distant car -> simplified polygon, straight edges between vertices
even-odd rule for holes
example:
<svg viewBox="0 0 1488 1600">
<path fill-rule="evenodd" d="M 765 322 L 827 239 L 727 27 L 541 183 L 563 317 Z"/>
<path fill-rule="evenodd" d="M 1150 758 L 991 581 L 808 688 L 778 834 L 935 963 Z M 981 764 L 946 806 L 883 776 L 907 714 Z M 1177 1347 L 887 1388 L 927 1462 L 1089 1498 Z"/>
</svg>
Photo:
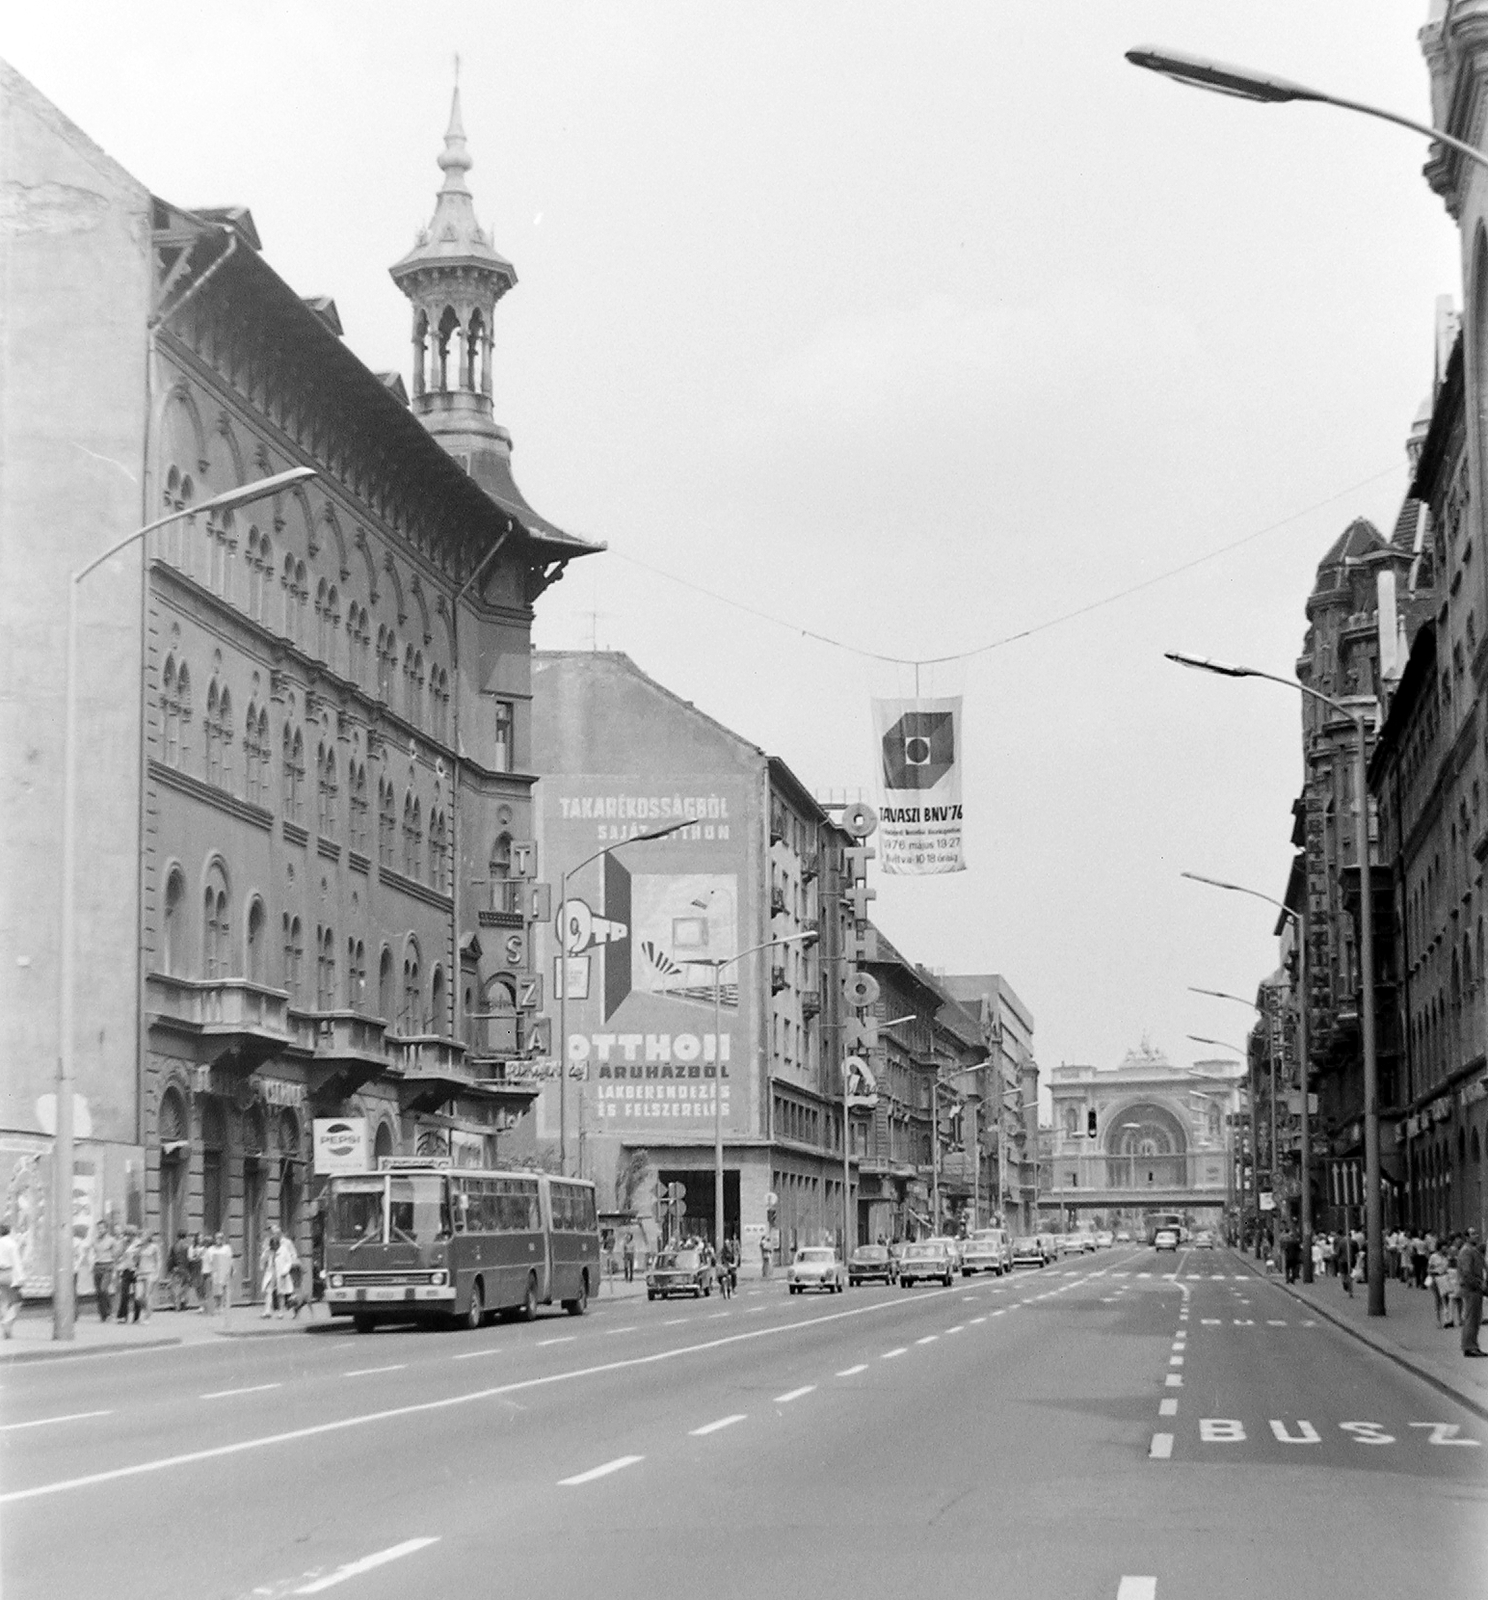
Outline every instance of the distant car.
<svg viewBox="0 0 1488 1600">
<path fill-rule="evenodd" d="M 899 1266 L 899 1281 L 902 1286 L 909 1286 L 924 1279 L 937 1278 L 947 1287 L 951 1286 L 957 1265 L 947 1239 L 937 1238 L 906 1245 L 901 1255 Z"/>
<path fill-rule="evenodd" d="M 863 1245 L 853 1250 L 848 1260 L 848 1282 L 854 1286 L 867 1282 L 882 1282 L 892 1285 L 897 1281 L 897 1264 L 886 1245 Z"/>
<path fill-rule="evenodd" d="M 1076 1236 L 1081 1250 L 1085 1253 L 1094 1253 L 1098 1247 L 1097 1235 L 1092 1231 L 1081 1231 Z"/>
<path fill-rule="evenodd" d="M 1205 1249 L 1214 1250 L 1216 1243 L 1214 1233 L 1207 1229 L 1200 1229 L 1195 1232 L 1192 1239 L 1192 1247 L 1196 1249 Z"/>
<path fill-rule="evenodd" d="M 1080 1253 L 1082 1249 L 1081 1237 L 1076 1234 L 1064 1234 L 1057 1237 L 1057 1254 L 1061 1256 Z"/>
<path fill-rule="evenodd" d="M 1128 1243 L 1132 1242 L 1132 1237 L 1129 1231 L 1125 1229 L 1121 1229 L 1116 1232 L 1115 1237 L 1115 1242 L 1120 1243 Z"/>
<path fill-rule="evenodd" d="M 1039 1236 L 1026 1236 L 1015 1241 L 1012 1251 L 1012 1266 L 1031 1266 L 1042 1268 L 1046 1263 L 1047 1258 L 1042 1240 Z"/>
<path fill-rule="evenodd" d="M 937 1235 L 923 1242 L 940 1244 L 944 1246 L 951 1257 L 954 1269 L 959 1269 L 961 1256 L 965 1241 L 951 1236 Z"/>
<path fill-rule="evenodd" d="M 992 1272 L 999 1276 L 1012 1268 L 1012 1249 L 1003 1229 L 980 1229 L 962 1244 L 960 1270 L 964 1278 L 980 1271 Z"/>
<path fill-rule="evenodd" d="M 1110 1230 L 1098 1230 L 1095 1237 L 1097 1249 L 1108 1249 L 1113 1247 L 1114 1237 Z"/>
<path fill-rule="evenodd" d="M 647 1273 L 647 1299 L 653 1301 L 657 1298 L 667 1299 L 675 1295 L 691 1295 L 699 1299 L 711 1295 L 715 1279 L 715 1271 L 700 1251 L 693 1249 L 664 1250 L 655 1257 Z"/>
<path fill-rule="evenodd" d="M 844 1292 L 846 1284 L 846 1276 L 842 1262 L 835 1249 L 829 1246 L 798 1248 L 786 1275 L 790 1294 L 802 1293 L 808 1288 L 833 1293 Z"/>
<path fill-rule="evenodd" d="M 1177 1231 L 1171 1228 L 1164 1228 L 1157 1231 L 1154 1240 L 1154 1248 L 1158 1251 L 1168 1250 L 1176 1252 L 1179 1243 Z"/>
</svg>

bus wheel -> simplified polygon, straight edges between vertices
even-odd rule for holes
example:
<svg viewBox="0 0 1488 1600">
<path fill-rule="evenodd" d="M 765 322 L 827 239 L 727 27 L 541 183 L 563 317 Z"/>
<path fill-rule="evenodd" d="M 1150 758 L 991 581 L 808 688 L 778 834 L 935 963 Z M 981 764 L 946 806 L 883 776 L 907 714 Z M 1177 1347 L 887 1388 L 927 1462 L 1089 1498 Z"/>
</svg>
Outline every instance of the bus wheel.
<svg viewBox="0 0 1488 1600">
<path fill-rule="evenodd" d="M 536 1319 L 538 1303 L 536 1282 L 535 1278 L 530 1276 L 519 1314 L 521 1320 L 530 1322 Z"/>
<path fill-rule="evenodd" d="M 563 1301 L 563 1307 L 570 1315 L 577 1316 L 583 1315 L 587 1308 L 589 1293 L 588 1276 L 587 1271 L 582 1274 L 578 1294 L 575 1298 Z"/>
<path fill-rule="evenodd" d="M 464 1318 L 464 1326 L 472 1331 L 480 1328 L 484 1321 L 485 1312 L 482 1280 L 478 1278 L 472 1286 L 470 1299 Z"/>
<path fill-rule="evenodd" d="M 373 1317 L 364 1315 L 358 1315 L 353 1318 L 353 1324 L 356 1332 L 360 1334 L 371 1333 L 375 1325 Z"/>
</svg>

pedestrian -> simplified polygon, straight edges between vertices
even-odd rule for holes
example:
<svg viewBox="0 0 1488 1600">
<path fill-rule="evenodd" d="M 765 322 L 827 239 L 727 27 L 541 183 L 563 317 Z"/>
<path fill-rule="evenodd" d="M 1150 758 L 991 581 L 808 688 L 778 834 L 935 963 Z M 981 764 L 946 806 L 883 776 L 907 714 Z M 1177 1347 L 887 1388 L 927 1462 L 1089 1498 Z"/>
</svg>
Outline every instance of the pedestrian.
<svg viewBox="0 0 1488 1600">
<path fill-rule="evenodd" d="M 13 1337 L 13 1328 L 20 1301 L 20 1282 L 22 1267 L 19 1250 L 8 1223 L 0 1223 L 0 1330 L 7 1341 Z"/>
<path fill-rule="evenodd" d="M 107 1221 L 99 1221 L 94 1247 L 93 1274 L 96 1308 L 102 1322 L 106 1323 L 110 1320 L 115 1290 L 115 1274 L 120 1245 L 117 1234 Z"/>
<path fill-rule="evenodd" d="M 624 1238 L 622 1255 L 624 1276 L 624 1281 L 630 1283 L 634 1280 L 635 1250 L 633 1232 L 628 1231 Z"/>
<path fill-rule="evenodd" d="M 193 1233 L 189 1253 L 192 1288 L 198 1299 L 198 1309 L 203 1314 L 208 1314 L 211 1290 L 206 1265 L 207 1253 L 212 1246 L 212 1238 L 198 1230 Z"/>
<path fill-rule="evenodd" d="M 1426 1286 L 1426 1271 L 1429 1254 L 1423 1235 L 1418 1230 L 1412 1233 L 1410 1241 L 1411 1281 L 1414 1287 L 1421 1289 Z"/>
<path fill-rule="evenodd" d="M 190 1245 L 185 1230 L 179 1230 L 167 1258 L 167 1271 L 173 1311 L 179 1312 L 184 1308 L 189 1288 L 191 1274 Z"/>
<path fill-rule="evenodd" d="M 768 1235 L 761 1237 L 761 1256 L 762 1278 L 768 1280 L 771 1275 L 772 1262 L 770 1245 Z"/>
<path fill-rule="evenodd" d="M 151 1318 L 155 1287 L 161 1276 L 162 1260 L 158 1234 L 152 1231 L 142 1237 L 136 1268 L 134 1320 L 138 1321 L 142 1311 L 144 1320 L 148 1322 Z"/>
<path fill-rule="evenodd" d="M 1297 1233 L 1289 1229 L 1284 1239 L 1285 1281 L 1289 1284 L 1297 1283 L 1300 1275 L 1301 1255 L 1301 1240 Z"/>
<path fill-rule="evenodd" d="M 116 1266 L 117 1301 L 115 1314 L 118 1321 L 125 1323 L 130 1322 L 130 1314 L 134 1307 L 134 1289 L 140 1246 L 137 1229 L 131 1225 L 126 1227 L 120 1252 Z"/>
<path fill-rule="evenodd" d="M 277 1254 L 279 1239 L 277 1226 L 271 1228 L 260 1249 L 258 1265 L 259 1288 L 262 1299 L 261 1317 L 269 1318 L 278 1313 L 277 1274 Z"/>
<path fill-rule="evenodd" d="M 1440 1328 L 1448 1325 L 1444 1320 L 1444 1289 L 1447 1271 L 1447 1257 L 1441 1249 L 1434 1249 L 1428 1257 L 1427 1272 L 1427 1279 L 1433 1293 L 1434 1307 L 1437 1325 Z"/>
<path fill-rule="evenodd" d="M 217 1231 L 213 1242 L 203 1253 L 204 1281 L 207 1292 L 206 1308 L 213 1312 L 220 1311 L 226 1322 L 230 1305 L 232 1280 L 234 1271 L 234 1255 L 222 1232 Z"/>
<path fill-rule="evenodd" d="M 1312 1244 L 1312 1256 L 1314 1279 L 1324 1277 L 1326 1270 L 1326 1262 L 1325 1253 L 1326 1239 L 1320 1235 L 1315 1235 Z"/>
<path fill-rule="evenodd" d="M 738 1272 L 740 1256 L 738 1240 L 730 1235 L 724 1242 L 722 1258 L 724 1270 L 729 1280 L 729 1294 L 732 1295 L 737 1288 Z"/>
<path fill-rule="evenodd" d="M 1488 1354 L 1479 1348 L 1478 1340 L 1484 1293 L 1488 1286 L 1488 1266 L 1476 1228 L 1468 1228 L 1466 1241 L 1456 1257 L 1462 1307 L 1461 1328 L 1461 1349 L 1465 1357 L 1480 1357 Z"/>
<path fill-rule="evenodd" d="M 1331 1234 L 1323 1235 L 1321 1247 L 1323 1263 L 1327 1276 L 1334 1276 L 1336 1271 L 1336 1251 L 1335 1236 Z"/>
<path fill-rule="evenodd" d="M 1448 1328 L 1461 1325 L 1462 1319 L 1462 1305 L 1460 1289 L 1460 1273 L 1456 1263 L 1463 1240 L 1454 1234 L 1448 1241 L 1443 1253 L 1446 1261 L 1446 1270 L 1443 1276 L 1441 1288 L 1446 1319 L 1443 1325 Z"/>
</svg>

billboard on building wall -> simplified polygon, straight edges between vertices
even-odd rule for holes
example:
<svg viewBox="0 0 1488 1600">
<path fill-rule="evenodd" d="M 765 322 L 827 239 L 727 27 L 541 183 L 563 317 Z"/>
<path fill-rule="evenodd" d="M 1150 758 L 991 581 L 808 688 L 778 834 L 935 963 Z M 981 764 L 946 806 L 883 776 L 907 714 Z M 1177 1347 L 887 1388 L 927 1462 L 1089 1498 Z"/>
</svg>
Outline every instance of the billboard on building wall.
<svg viewBox="0 0 1488 1600">
<path fill-rule="evenodd" d="M 964 871 L 962 775 L 962 702 L 960 698 L 872 701 L 876 765 L 880 782 L 879 828 L 875 842 L 882 872 L 901 875 L 933 875 Z"/>
<path fill-rule="evenodd" d="M 544 875 L 557 893 L 562 874 L 608 846 L 604 856 L 575 872 L 545 938 L 545 974 L 551 986 L 546 1009 L 572 1085 L 578 1085 L 585 1133 L 657 1142 L 711 1140 L 716 1106 L 728 1131 L 737 1135 L 758 1126 L 752 1071 L 759 986 L 770 981 L 768 960 L 755 956 L 721 970 L 717 1029 L 712 965 L 755 941 L 745 933 L 756 925 L 748 864 L 753 824 L 748 783 L 711 777 L 586 775 L 546 777 L 542 785 Z M 686 826 L 663 839 L 626 845 L 628 839 L 682 819 Z M 566 1039 L 560 1039 L 559 1002 L 566 984 Z"/>
<path fill-rule="evenodd" d="M 371 1147 L 367 1117 L 313 1118 L 314 1171 L 316 1175 L 330 1175 L 344 1173 L 362 1173 L 372 1170 Z"/>
</svg>

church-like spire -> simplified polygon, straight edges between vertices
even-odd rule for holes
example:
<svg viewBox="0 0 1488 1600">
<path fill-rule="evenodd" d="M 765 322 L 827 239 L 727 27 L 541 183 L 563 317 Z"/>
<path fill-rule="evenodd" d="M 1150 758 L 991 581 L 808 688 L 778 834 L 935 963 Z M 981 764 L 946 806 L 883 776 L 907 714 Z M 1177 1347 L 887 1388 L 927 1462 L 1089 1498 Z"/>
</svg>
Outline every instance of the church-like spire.
<svg viewBox="0 0 1488 1600">
<path fill-rule="evenodd" d="M 441 193 L 468 193 L 464 175 L 474 163 L 466 148 L 466 137 L 462 122 L 457 64 L 455 85 L 453 91 L 450 120 L 444 141 L 446 150 L 437 157 L 437 163 L 446 174 Z"/>
</svg>

